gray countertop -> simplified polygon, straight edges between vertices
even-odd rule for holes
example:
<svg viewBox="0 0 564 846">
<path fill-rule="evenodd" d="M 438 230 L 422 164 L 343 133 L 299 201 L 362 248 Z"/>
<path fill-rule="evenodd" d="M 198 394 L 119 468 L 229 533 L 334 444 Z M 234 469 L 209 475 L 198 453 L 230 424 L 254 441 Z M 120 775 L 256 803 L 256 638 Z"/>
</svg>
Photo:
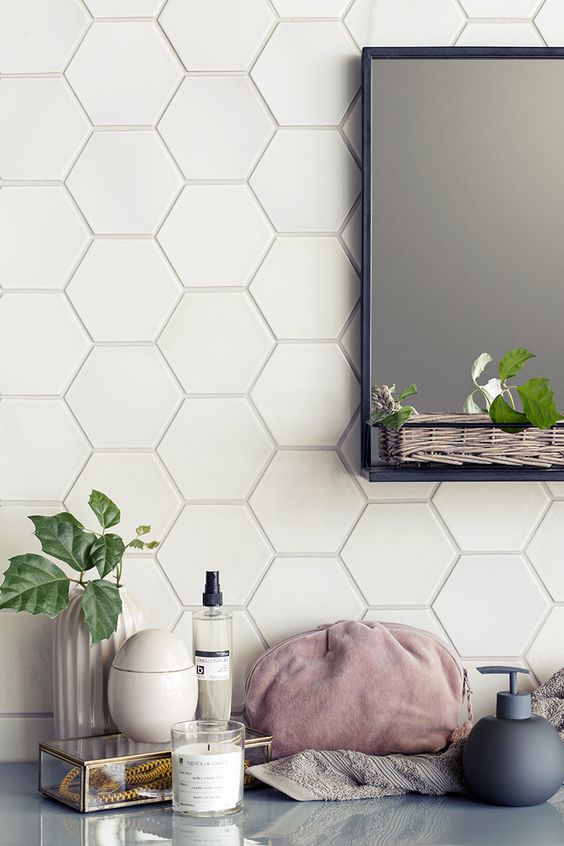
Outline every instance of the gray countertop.
<svg viewBox="0 0 564 846">
<path fill-rule="evenodd" d="M 258 846 L 367 846 L 373 844 L 425 844 L 429 846 L 456 846 L 460 844 L 519 846 L 564 844 L 564 788 L 548 803 L 532 808 L 497 808 L 454 797 L 436 798 L 412 796 L 338 803 L 295 802 L 270 789 L 247 791 L 243 812 L 218 824 L 173 817 L 169 804 L 81 815 L 39 794 L 36 789 L 37 767 L 30 764 L 0 764 L 0 846 L 131 846 L 143 844 L 162 844 L 168 846 Z"/>
</svg>

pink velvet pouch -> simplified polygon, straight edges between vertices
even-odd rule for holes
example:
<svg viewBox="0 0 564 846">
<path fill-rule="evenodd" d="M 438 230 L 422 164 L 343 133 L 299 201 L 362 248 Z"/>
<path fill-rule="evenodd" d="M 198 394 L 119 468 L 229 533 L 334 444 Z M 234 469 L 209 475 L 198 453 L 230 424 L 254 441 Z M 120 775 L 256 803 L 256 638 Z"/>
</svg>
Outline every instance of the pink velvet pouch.
<svg viewBox="0 0 564 846">
<path fill-rule="evenodd" d="M 309 749 L 318 751 L 344 749 L 374 754 L 437 752 L 458 736 L 465 736 L 471 725 L 470 694 L 468 690 L 469 723 L 459 730 L 462 703 L 467 692 L 466 676 L 456 653 L 443 641 L 431 633 L 405 625 L 389 623 L 344 621 L 285 639 L 263 654 L 249 672 L 246 682 L 246 714 L 251 728 L 273 736 L 273 757 L 279 758 Z"/>
</svg>

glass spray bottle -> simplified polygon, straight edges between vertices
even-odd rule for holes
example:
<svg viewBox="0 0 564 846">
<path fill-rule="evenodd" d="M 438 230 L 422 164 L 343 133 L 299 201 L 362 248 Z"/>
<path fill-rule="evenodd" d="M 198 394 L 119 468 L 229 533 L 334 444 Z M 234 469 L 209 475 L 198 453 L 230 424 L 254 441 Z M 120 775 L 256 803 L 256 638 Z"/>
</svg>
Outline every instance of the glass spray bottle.
<svg viewBox="0 0 564 846">
<path fill-rule="evenodd" d="M 222 608 L 223 599 L 220 587 L 218 571 L 207 571 L 205 589 L 203 596 L 203 609 L 193 613 L 193 640 L 198 686 L 197 718 L 201 720 L 229 720 L 231 711 L 232 683 L 232 613 Z"/>
</svg>

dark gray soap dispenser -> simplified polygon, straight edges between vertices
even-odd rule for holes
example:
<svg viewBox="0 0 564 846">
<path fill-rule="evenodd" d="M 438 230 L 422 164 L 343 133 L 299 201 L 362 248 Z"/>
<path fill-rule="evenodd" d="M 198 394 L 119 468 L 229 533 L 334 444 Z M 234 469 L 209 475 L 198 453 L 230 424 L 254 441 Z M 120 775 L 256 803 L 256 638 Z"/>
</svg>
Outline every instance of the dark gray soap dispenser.
<svg viewBox="0 0 564 846">
<path fill-rule="evenodd" d="M 463 755 L 463 771 L 468 786 L 476 797 L 492 804 L 508 806 L 527 806 L 540 804 L 548 799 L 558 791 L 564 780 L 564 746 L 557 731 L 546 719 L 532 714 L 530 693 L 519 693 L 517 687 L 517 674 L 530 672 L 520 667 L 496 666 L 478 667 L 481 674 L 509 674 L 510 690 L 498 693 L 496 716 L 488 716 L 481 719 L 472 730 L 465 744 Z"/>
</svg>

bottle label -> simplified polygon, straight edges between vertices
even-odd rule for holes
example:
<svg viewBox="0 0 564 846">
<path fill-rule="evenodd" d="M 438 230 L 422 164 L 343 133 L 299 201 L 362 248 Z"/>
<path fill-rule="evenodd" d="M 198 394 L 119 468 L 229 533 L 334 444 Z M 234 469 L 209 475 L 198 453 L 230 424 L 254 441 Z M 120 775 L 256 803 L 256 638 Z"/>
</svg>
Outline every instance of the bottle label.
<svg viewBox="0 0 564 846">
<path fill-rule="evenodd" d="M 174 761 L 177 776 L 175 780 L 177 787 L 175 803 L 179 810 L 200 812 L 229 810 L 235 808 L 241 798 L 243 774 L 243 763 L 241 750 L 231 746 L 231 751 L 226 754 L 214 754 L 208 755 L 204 752 L 187 753 L 183 750 L 179 750 Z M 205 748 L 205 743 L 198 746 Z"/>
<path fill-rule="evenodd" d="M 230 679 L 230 654 L 229 650 L 219 651 L 209 651 L 195 650 L 195 657 L 196 671 L 198 679 L 205 681 L 224 681 Z"/>
</svg>

